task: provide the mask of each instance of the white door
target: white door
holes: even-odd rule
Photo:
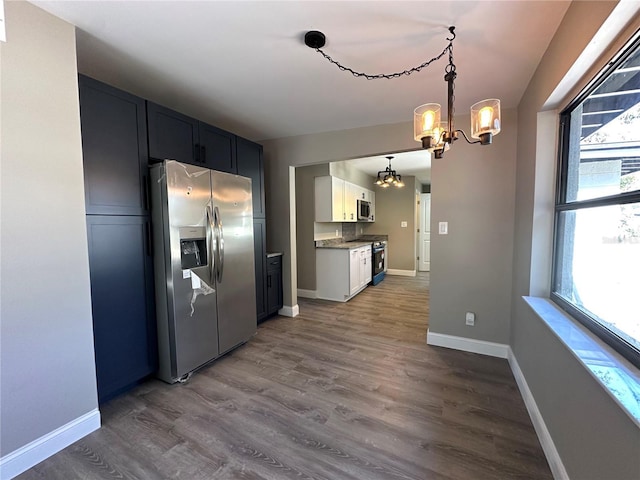
[[[419,243],[420,247],[419,256],[419,271],[430,271],[430,219],[431,193],[420,194],[420,223],[419,221],[420,229],[419,236],[420,240]]]

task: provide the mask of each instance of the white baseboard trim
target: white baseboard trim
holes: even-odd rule
[[[315,290],[307,290],[298,288],[297,291],[297,296],[300,297],[305,298],[316,299],[317,297],[317,291]]]
[[[13,478],[92,432],[100,428],[100,411],[96,409],[83,415],[18,449],[0,458],[0,479],[5,480]]]
[[[415,277],[416,275],[416,270],[407,270],[391,269],[389,268],[386,272],[386,274],[390,275],[403,276]]]
[[[290,317],[296,317],[299,313],[299,308],[298,304],[294,304],[296,305],[290,306],[284,305],[278,312],[279,315]]]
[[[481,354],[496,357],[508,359],[509,345],[485,341],[450,335],[431,332],[429,329],[427,332],[427,344],[449,348],[468,352]]]
[[[513,374],[520,391],[537,435],[550,467],[553,476],[555,480],[569,480],[569,477],[541,414],[538,408],[532,393],[529,388],[525,378],[511,349],[509,348],[507,357]]]

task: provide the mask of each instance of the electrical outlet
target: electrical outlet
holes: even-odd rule
[[[360,227],[360,234],[364,233],[363,232],[363,227]]]
[[[401,228],[407,228],[408,224],[407,221],[401,221]]]
[[[466,312],[465,317],[465,322],[467,326],[474,326],[475,324],[475,314],[472,312]]]
[[[339,235],[339,230],[335,230],[335,236],[338,237]]]

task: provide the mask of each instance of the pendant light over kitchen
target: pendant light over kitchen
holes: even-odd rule
[[[305,44],[319,53],[332,64],[356,77],[363,77],[368,80],[397,78],[420,71],[447,54],[449,62],[445,68],[445,80],[448,88],[447,101],[447,121],[441,121],[441,106],[436,103],[428,103],[417,107],[414,111],[414,140],[421,142],[424,148],[434,153],[435,158],[442,158],[444,152],[449,149],[460,133],[469,144],[490,145],[494,136],[501,132],[501,120],[500,99],[489,99],[481,101],[471,106],[471,137],[476,141],[471,141],[463,130],[455,129],[454,122],[454,93],[455,87],[454,83],[457,76],[456,67],[453,61],[453,42],[456,37],[454,26],[449,26],[451,37],[447,39],[449,43],[440,54],[416,67],[399,72],[388,74],[377,74],[373,75],[355,71],[335,60],[322,50],[326,40],[325,34],[318,31],[308,31],[305,36]],[[379,171],[378,180],[381,180]]]
[[[387,156],[388,161],[388,165],[385,170],[379,171],[378,170],[377,179],[374,183],[382,188],[387,188],[390,186],[394,186],[399,188],[405,186],[401,178],[401,175],[396,173],[396,171],[391,168],[391,160],[395,157],[391,156]]]

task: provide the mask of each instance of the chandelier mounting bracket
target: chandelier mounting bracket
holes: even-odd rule
[[[307,46],[314,49],[319,49],[325,46],[326,40],[326,36],[322,32],[313,30],[315,31],[308,31],[305,35],[304,39]]]

